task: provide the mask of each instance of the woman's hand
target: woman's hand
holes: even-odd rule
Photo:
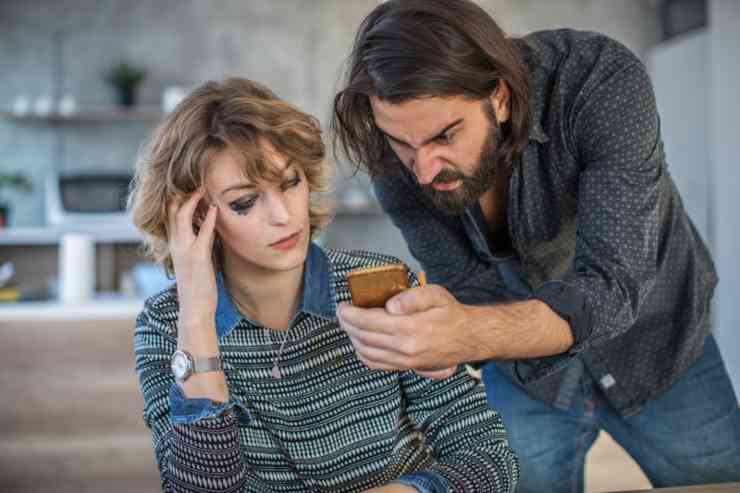
[[[205,193],[200,188],[185,200],[173,200],[168,206],[169,246],[176,277],[180,314],[179,321],[181,326],[196,326],[213,321],[217,304],[217,292],[214,268],[212,262],[212,253],[215,235],[215,227],[218,210],[215,205],[209,205],[205,213],[196,210]],[[196,218],[200,224],[198,235],[194,231],[193,225]]]

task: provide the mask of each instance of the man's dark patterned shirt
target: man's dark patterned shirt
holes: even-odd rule
[[[543,301],[570,323],[576,344],[565,354],[498,365],[534,397],[555,404],[570,362],[579,357],[610,403],[623,415],[637,414],[646,402],[669,388],[700,354],[710,327],[710,302],[717,279],[710,255],[685,210],[666,163],[653,90],[644,65],[624,46],[600,34],[567,30],[533,32],[517,42],[533,74],[533,120],[529,143],[513,167],[509,185],[508,214],[509,233],[532,297]],[[399,164],[397,170],[374,179],[374,188],[381,205],[404,235],[411,252],[428,272],[430,281],[445,286],[464,304],[490,304],[511,299],[480,226],[480,209],[472,206],[459,216],[444,215],[422,195],[413,177]]]

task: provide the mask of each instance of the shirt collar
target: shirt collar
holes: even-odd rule
[[[543,58],[540,52],[540,48],[534,39],[528,37],[515,40],[515,44],[524,58],[525,64],[530,72],[532,84],[531,100],[530,105],[532,118],[532,122],[530,126],[529,139],[541,144],[550,141],[541,124],[545,109],[545,95],[542,93],[547,85],[543,78],[547,76],[543,70]]]
[[[303,284],[299,309],[289,324],[293,324],[297,316],[301,312],[329,320],[336,319],[336,297],[334,285],[334,275],[328,258],[322,248],[311,242],[304,265]],[[217,306],[215,320],[218,338],[226,337],[241,320],[245,319],[255,325],[261,325],[241,314],[232,302],[225,285],[222,272],[216,273],[217,289]]]

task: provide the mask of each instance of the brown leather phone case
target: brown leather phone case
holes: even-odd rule
[[[365,308],[384,307],[386,302],[396,294],[410,287],[408,279],[408,268],[403,264],[391,264],[378,267],[357,269],[348,273],[348,283],[353,305]]]

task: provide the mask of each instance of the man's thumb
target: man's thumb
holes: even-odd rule
[[[439,299],[439,293],[435,286],[426,286],[408,289],[396,295],[386,302],[385,308],[388,313],[396,315],[407,315],[427,310],[438,305]]]

